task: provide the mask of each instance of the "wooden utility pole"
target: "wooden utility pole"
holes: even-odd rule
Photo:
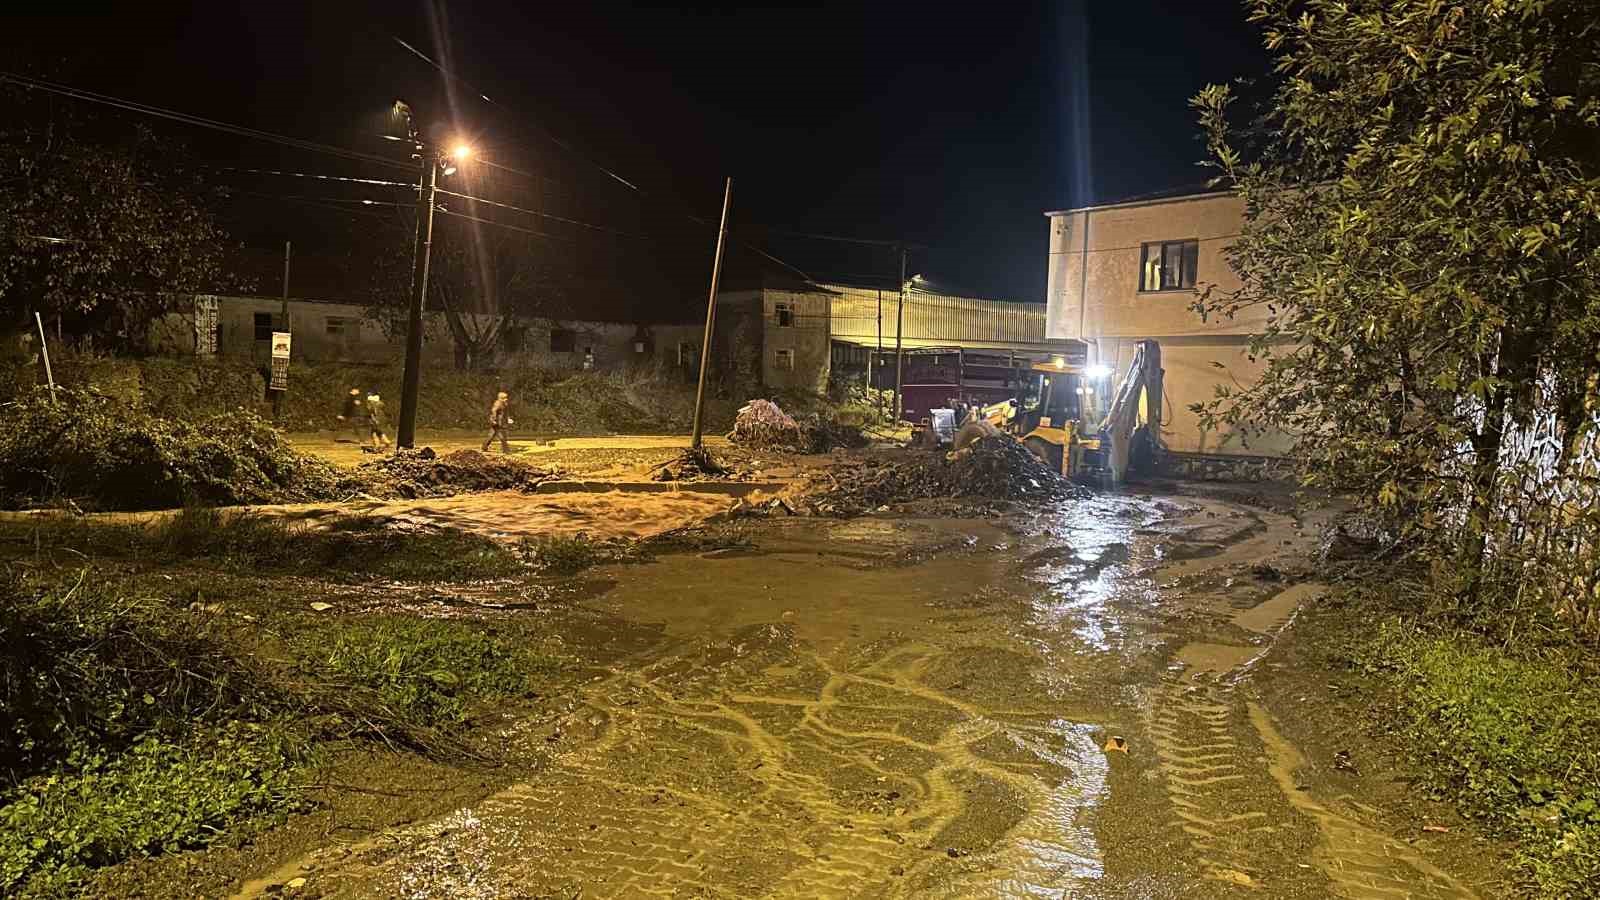
[[[901,244],[899,295],[899,301],[897,306],[895,344],[896,356],[895,395],[894,409],[895,415],[894,424],[896,428],[903,417],[903,399],[902,388],[903,366],[903,317],[906,289],[907,248]]]
[[[716,244],[701,352],[701,356],[692,428],[691,448],[698,450],[702,445],[703,405],[713,335],[717,296],[731,194],[731,177],[726,179],[725,190],[718,236]]]
[[[439,165],[437,152],[430,147],[422,151],[422,170],[419,186],[412,286],[408,317],[407,337],[399,418],[395,445],[397,449],[413,448],[420,376],[420,359],[422,348],[423,312],[429,274],[434,208]]]

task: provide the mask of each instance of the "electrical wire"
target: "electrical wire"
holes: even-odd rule
[[[302,178],[363,184],[390,187],[406,188],[416,191],[417,185],[413,183],[310,173],[235,167],[215,167],[213,171],[226,172],[236,172],[252,174]]]
[[[437,193],[465,200],[484,204],[533,216],[540,217],[622,237],[650,239],[647,235],[634,234],[603,226],[532,210],[497,201],[490,200],[456,192],[437,187]]]
[[[203,128],[274,143],[299,149],[410,170],[412,166],[386,157],[300,139],[168,109],[0,70],[0,82],[11,82],[25,87],[47,91],[71,98],[180,122]]]
[[[572,239],[558,236],[506,223],[454,211],[441,206],[435,208],[437,213],[478,223],[506,229],[538,237],[569,243],[577,243]]]

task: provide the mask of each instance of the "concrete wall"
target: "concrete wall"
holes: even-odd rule
[[[1147,243],[1188,240],[1198,241],[1196,289],[1236,290],[1240,284],[1223,253],[1242,225],[1243,202],[1230,194],[1213,194],[1051,213],[1047,291],[1047,335],[1052,338],[1081,338],[1089,343],[1091,361],[1115,366],[1119,377],[1131,359],[1133,341],[1152,337],[1162,344],[1166,396],[1163,435],[1169,447],[1176,451],[1273,455],[1285,452],[1293,442],[1285,435],[1260,436],[1245,443],[1243,435],[1202,431],[1189,405],[1214,399],[1218,385],[1251,385],[1262,369],[1245,354],[1247,338],[1264,324],[1265,309],[1246,318],[1203,320],[1191,307],[1198,295],[1195,289],[1140,291],[1142,246]]]
[[[680,344],[697,354],[702,326],[691,324],[661,324],[642,326],[624,323],[537,320],[516,325],[518,336],[504,335],[491,366],[581,369],[586,350],[592,350],[596,369],[646,368],[680,372]],[[404,341],[402,335],[389,336],[382,323],[367,318],[362,305],[290,299],[288,325],[293,336],[291,362],[391,363],[403,359]],[[280,299],[229,296],[219,298],[217,350],[220,355],[251,358],[264,364],[269,354],[267,341],[256,339],[256,315],[270,316],[271,330],[283,330]],[[192,312],[171,313],[152,327],[150,341],[152,351],[179,354],[194,353],[196,342]],[[424,320],[423,361],[429,365],[454,365],[455,345],[442,314],[428,313]],[[552,334],[559,331],[571,332],[571,350],[554,350]],[[472,317],[487,328],[487,317]]]
[[[824,393],[826,389],[831,361],[830,318],[831,296],[825,293],[765,290],[761,293],[764,336],[762,383],[769,388]]]

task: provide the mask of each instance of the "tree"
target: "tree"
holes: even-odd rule
[[[1413,545],[1433,550],[1443,572],[1460,572],[1459,595],[1476,598],[1494,549],[1491,534],[1521,530],[1544,513],[1527,507],[1512,486],[1569,475],[1594,436],[1600,343],[1600,29],[1591,0],[1249,0],[1247,7],[1275,58],[1276,85],[1262,115],[1243,127],[1232,122],[1234,91],[1211,85],[1195,99],[1218,178],[1246,200],[1246,222],[1228,257],[1244,283],[1237,292],[1204,291],[1196,305],[1203,315],[1231,316],[1265,306],[1268,321],[1250,351],[1268,362],[1261,382],[1196,407],[1204,417],[1250,428],[1279,427],[1295,433],[1307,481],[1349,491]],[[1542,429],[1556,436],[1553,454],[1529,453],[1524,438]]]
[[[439,310],[452,339],[457,369],[476,369],[491,362],[508,334],[530,320],[560,318],[569,313],[569,279],[564,268],[555,262],[547,239],[501,224],[441,216],[436,219],[429,275],[428,308]],[[390,239],[377,264],[371,315],[393,334],[404,333],[412,273],[412,248],[407,231],[403,252],[398,232]]]
[[[30,95],[13,93],[0,98],[0,312],[15,328],[37,311],[48,319],[59,319],[63,333],[90,337],[106,347],[139,348],[150,322],[181,305],[183,295],[222,287],[225,236],[208,211],[205,186],[180,171],[175,150],[142,130],[121,144],[97,143],[84,137],[86,127],[59,117],[40,120],[29,106]]]

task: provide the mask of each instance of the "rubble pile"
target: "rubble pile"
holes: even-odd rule
[[[1059,475],[1009,435],[989,435],[950,457],[928,454],[892,458],[876,457],[837,467],[830,474],[831,486],[812,496],[812,507],[820,514],[848,517],[889,505],[932,499],[1039,502],[1081,499],[1089,492]]]
[[[685,450],[673,458],[654,467],[651,479],[657,481],[684,481],[721,480],[740,475],[738,471],[722,464],[708,450],[691,448]]]
[[[867,442],[859,427],[840,423],[817,413],[798,420],[788,415],[774,402],[757,399],[740,409],[728,438],[735,443],[752,449],[810,454],[825,453],[838,447],[855,448],[865,446]]]
[[[440,456],[430,448],[425,447],[415,451],[401,450],[394,455],[362,464],[357,469],[357,475],[367,486],[367,492],[377,496],[411,499],[441,497],[464,493],[512,490],[531,491],[544,481],[557,477],[558,472],[500,456],[493,456],[468,448]]]

